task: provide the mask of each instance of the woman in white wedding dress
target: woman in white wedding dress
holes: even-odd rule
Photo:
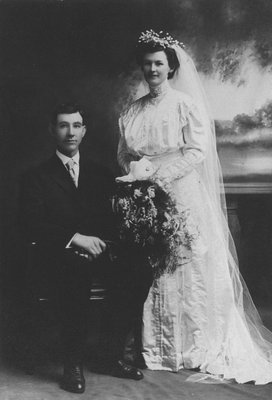
[[[138,45],[140,65],[149,88],[148,93],[133,103],[120,117],[120,140],[118,150],[118,161],[124,172],[132,179],[150,179],[164,186],[173,196],[179,210],[189,212],[188,228],[195,237],[190,250],[180,249],[181,256],[173,273],[165,273],[154,281],[144,308],[143,321],[143,354],[147,367],[154,370],[177,371],[182,368],[199,369],[203,374],[201,380],[211,376],[226,379],[233,379],[240,383],[253,381],[257,384],[264,384],[272,381],[272,333],[264,327],[239,272],[234,245],[227,224],[221,170],[216,151],[214,127],[200,81],[192,60],[179,43],[168,34],[156,33],[152,30],[141,34]]]

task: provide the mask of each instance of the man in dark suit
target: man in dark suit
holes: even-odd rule
[[[152,278],[151,271],[146,268],[128,269],[129,257],[124,257],[122,262],[114,264],[114,270],[108,257],[106,240],[115,239],[114,221],[109,200],[113,189],[114,180],[105,169],[84,159],[79,152],[79,147],[86,132],[83,110],[75,104],[62,104],[56,108],[51,120],[51,131],[56,143],[56,154],[46,162],[26,174],[22,187],[21,212],[23,225],[26,230],[29,240],[37,242],[47,258],[47,272],[55,286],[55,293],[60,314],[62,330],[61,334],[64,356],[64,370],[62,386],[65,390],[81,394],[85,389],[85,382],[82,365],[87,334],[88,308],[90,285],[94,270],[98,270],[111,283],[109,292],[113,295],[110,303],[113,308],[112,331],[112,344],[113,352],[111,372],[114,376],[138,380],[143,378],[143,374],[134,366],[129,365],[123,361],[123,351],[126,334],[130,327],[131,317],[134,311],[138,316],[149,290]]]

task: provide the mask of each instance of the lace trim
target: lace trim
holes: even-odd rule
[[[151,98],[158,98],[164,96],[168,91],[170,87],[168,80],[166,80],[160,85],[155,87],[151,87],[150,85],[150,94]]]

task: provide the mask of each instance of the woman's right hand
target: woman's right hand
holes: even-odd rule
[[[129,165],[129,173],[126,175],[121,177],[117,177],[116,180],[118,182],[131,182],[139,180],[141,181],[143,180],[147,180],[151,179],[155,172],[155,169],[151,162],[146,158],[143,157],[143,158],[138,161],[131,161]]]
[[[152,164],[148,159],[143,157],[143,158],[138,161],[134,161],[130,162],[130,173],[134,178],[136,180],[145,180],[151,177],[155,172],[154,166]]]

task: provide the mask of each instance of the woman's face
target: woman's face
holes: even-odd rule
[[[146,82],[152,87],[160,86],[167,78],[168,74],[171,70],[168,63],[167,57],[164,51],[160,51],[152,53],[146,53],[143,58],[142,68]]]

